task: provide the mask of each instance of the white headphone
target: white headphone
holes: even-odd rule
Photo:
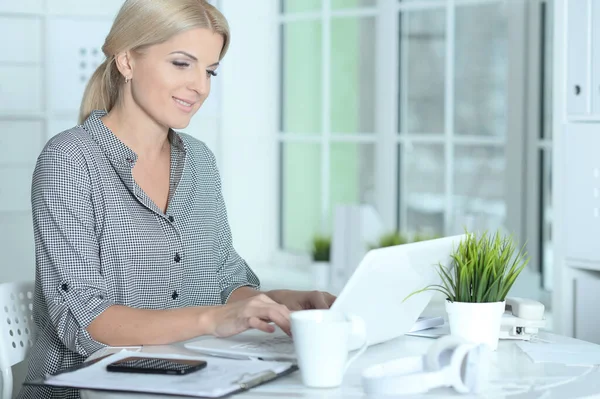
[[[457,337],[451,335],[440,338],[431,346],[426,355],[402,358],[373,366],[364,370],[362,376],[362,382],[364,390],[368,394],[390,395],[424,393],[435,387],[445,387],[452,386],[458,393],[478,393],[483,390],[489,378],[489,359],[491,351],[487,345],[469,344]]]

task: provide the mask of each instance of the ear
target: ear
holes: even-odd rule
[[[115,62],[118,69],[124,78],[130,80],[132,79],[133,71],[133,58],[128,50],[123,52],[119,53],[115,56]]]

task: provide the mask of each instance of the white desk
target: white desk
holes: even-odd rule
[[[572,367],[556,364],[533,363],[525,353],[511,341],[501,341],[497,352],[492,355],[491,389],[483,396],[487,398],[508,397],[521,399],[530,398],[556,399],[561,398],[600,398],[600,367]],[[368,349],[351,367],[346,375],[342,387],[334,389],[307,389],[301,383],[299,371],[236,396],[240,398],[257,399],[271,399],[283,397],[306,398],[334,398],[367,397],[363,392],[360,379],[361,371],[370,365],[399,357],[425,353],[433,340],[426,338],[419,338],[406,336]],[[163,396],[136,394],[117,394],[102,392],[82,391],[82,399],[144,399],[173,398],[173,396]],[[180,344],[165,346],[146,346],[141,349],[145,352],[166,353],[199,354],[187,350]],[[461,397],[467,398],[472,396],[462,396],[449,389],[435,389],[426,395],[409,397],[430,397],[434,398]],[[572,339],[542,332],[541,338],[553,341],[570,341]]]

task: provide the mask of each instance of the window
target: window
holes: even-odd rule
[[[374,196],[374,159],[376,155],[375,110],[375,76],[377,69],[375,53],[376,9],[372,0],[342,0],[328,2],[297,0],[282,1],[281,35],[282,51],[280,145],[281,175],[280,184],[281,199],[280,226],[281,246],[289,250],[306,251],[313,234],[328,231],[334,206],[341,203],[370,203]]]
[[[504,226],[506,219],[505,184],[505,165],[508,59],[507,18],[503,2],[462,3],[440,2],[436,6],[416,7],[414,3],[399,9],[399,77],[398,81],[399,101],[399,190],[401,197],[399,203],[398,224],[403,231],[438,235],[459,233],[466,229],[494,229]]]
[[[524,153],[532,148],[544,152],[543,165],[549,165],[549,137],[538,138],[539,130],[529,128],[528,76],[540,77],[540,70],[527,69],[533,64],[523,61],[531,54],[540,65],[541,42],[529,44],[531,29],[540,28],[530,24],[528,2],[507,2],[500,0],[406,0],[402,1],[376,0],[282,1],[280,19],[281,45],[280,184],[280,245],[284,250],[307,251],[312,234],[331,231],[332,211],[338,203],[365,203],[374,205],[387,225],[410,235],[417,233],[444,235],[461,233],[465,229],[502,229],[516,233],[522,241],[543,240],[548,243],[548,223],[539,220],[537,232],[528,227],[528,211],[538,211],[549,196],[549,170],[540,163],[532,165]],[[544,102],[533,102],[538,121],[552,121],[538,112],[550,112],[548,92],[544,92]],[[543,175],[545,183],[531,191],[531,177]],[[538,84],[546,90],[551,86],[550,71],[545,71],[546,80]],[[544,206],[544,220],[548,220],[550,206]],[[526,198],[538,198],[532,208]],[[537,0],[536,5],[550,1]]]

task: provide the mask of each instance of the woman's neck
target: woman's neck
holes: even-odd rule
[[[169,147],[168,138],[169,129],[165,127],[161,126],[152,119],[140,108],[126,110],[122,107],[116,106],[106,115],[102,119],[103,123],[126,145],[137,154],[138,158],[142,158],[146,160],[154,160],[159,158],[165,149]]]

